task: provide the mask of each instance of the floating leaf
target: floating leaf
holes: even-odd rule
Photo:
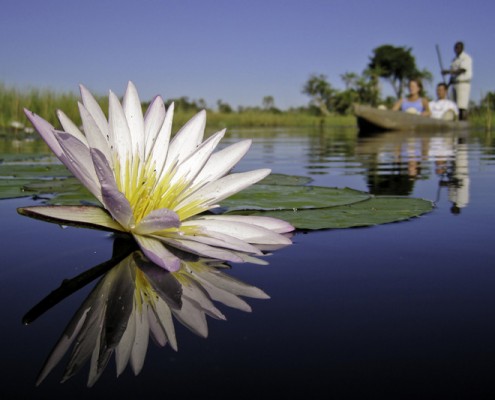
[[[339,188],[312,186],[294,186],[272,185],[264,185],[256,184],[228,198],[221,203],[226,212],[241,210],[283,210],[306,209],[330,207],[359,202],[371,198],[369,193],[348,188]]]
[[[31,196],[33,194],[24,192],[23,188],[24,184],[27,184],[31,182],[30,180],[23,180],[15,179],[17,180],[9,179],[0,179],[0,199],[18,198],[23,197]]]
[[[58,164],[34,163],[35,164],[27,163],[5,163],[0,165],[0,176],[24,179],[33,178],[41,178],[66,177],[71,176],[71,174],[64,165]]]
[[[298,186],[301,185],[305,185],[313,181],[313,179],[305,176],[289,175],[272,173],[258,183],[260,184],[267,185],[287,185],[291,186],[294,185]]]
[[[270,216],[285,220],[299,229],[313,230],[346,228],[370,226],[406,220],[415,217],[419,216],[432,210],[434,206],[431,201],[416,198],[394,197],[382,196],[384,197],[374,197],[367,200],[349,205],[308,210],[284,211],[250,212],[243,212],[243,214]]]

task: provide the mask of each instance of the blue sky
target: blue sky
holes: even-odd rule
[[[118,94],[122,94],[129,79],[135,83],[143,100],[150,100],[156,93],[168,98],[187,96],[191,99],[205,99],[209,107],[214,107],[218,99],[235,106],[261,105],[263,96],[271,95],[280,109],[307,104],[309,99],[300,91],[311,73],[325,74],[333,87],[344,88],[340,75],[346,72],[362,73],[375,47],[385,44],[411,47],[419,68],[426,68],[433,72],[435,83],[441,80],[435,45],[439,44],[444,65],[448,66],[452,58],[454,41],[463,40],[474,61],[474,77],[471,98],[477,100],[488,91],[494,91],[495,40],[495,2],[487,0],[414,1],[294,0],[143,0],[139,1],[121,0],[2,0],[0,16],[0,81],[9,86],[47,88],[59,91],[78,91],[78,84],[82,83],[97,94],[106,94],[110,88]],[[433,95],[434,89],[430,86],[426,88]]]

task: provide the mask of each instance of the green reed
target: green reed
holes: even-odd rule
[[[56,114],[56,110],[60,109],[72,120],[78,125],[81,123],[77,102],[81,100],[79,95],[71,92],[61,93],[53,90],[35,88],[20,90],[15,87],[9,87],[0,82],[0,127],[9,128],[13,122],[18,122],[29,128],[30,125],[22,109],[27,108],[45,119],[58,128],[60,127]],[[207,119],[207,126],[213,128],[258,127],[321,126],[345,125],[349,126],[355,124],[353,116],[345,116],[333,115],[323,118],[303,112],[284,112],[274,113],[262,110],[254,111],[224,113],[208,110]],[[181,111],[180,108],[176,108],[174,119],[174,130],[178,129],[194,115],[193,111]],[[108,96],[95,96],[105,113],[108,109]]]

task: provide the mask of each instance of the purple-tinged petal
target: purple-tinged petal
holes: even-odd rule
[[[97,149],[90,149],[91,154],[95,168],[95,171],[101,184],[102,200],[105,207],[110,213],[121,225],[127,229],[130,229],[134,224],[134,218],[132,209],[129,202],[123,193],[118,190],[113,172],[108,164],[105,156]]]
[[[121,225],[116,222],[105,210],[100,207],[94,206],[35,206],[31,207],[22,207],[17,210],[22,215],[64,225],[71,225],[97,227],[117,231],[124,231]]]
[[[25,114],[30,121],[46,143],[53,152],[59,159],[63,155],[63,151],[54,135],[55,128],[49,123],[45,120],[36,114],[30,111],[31,110],[24,109]]]
[[[136,227],[133,231],[137,234],[144,235],[152,233],[174,227],[178,228],[181,223],[178,215],[174,212],[165,208],[157,209],[152,211],[148,214],[138,223]]]
[[[153,262],[159,266],[171,272],[179,271],[180,266],[180,259],[167,250],[163,244],[158,240],[149,237],[133,234],[134,238],[145,255]]]
[[[55,135],[63,151],[62,157],[59,157],[62,162],[83,185],[101,202],[102,200],[100,183],[95,171],[89,149],[86,145],[70,134],[56,131]]]

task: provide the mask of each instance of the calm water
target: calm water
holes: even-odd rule
[[[398,194],[434,200],[437,206],[432,213],[410,221],[367,228],[296,233],[293,245],[278,251],[268,258],[269,265],[234,264],[228,274],[265,291],[272,298],[264,300],[247,299],[253,311],[249,313],[218,305],[227,321],[207,317],[209,334],[204,340],[176,322],[178,351],[150,343],[142,372],[136,377],[128,366],[118,379],[113,356],[99,381],[90,389],[86,388],[88,367],[61,385],[65,358],[39,387],[35,387],[36,376],[64,328],[95,285],[94,281],[56,305],[27,326],[20,323],[24,314],[63,282],[111,258],[113,239],[105,232],[61,227],[16,215],[16,207],[38,203],[30,198],[0,201],[2,250],[0,281],[2,356],[0,360],[2,375],[0,389],[3,398],[171,398],[361,398],[450,398],[495,398],[495,139],[481,132],[430,135],[390,133],[360,139],[354,130],[336,129],[322,133],[300,129],[232,130],[224,145],[244,137],[254,137],[252,148],[237,170],[268,167],[274,172],[310,176],[314,185],[348,187],[380,194]],[[1,141],[2,152],[20,153],[44,148],[37,142],[11,142]]]

